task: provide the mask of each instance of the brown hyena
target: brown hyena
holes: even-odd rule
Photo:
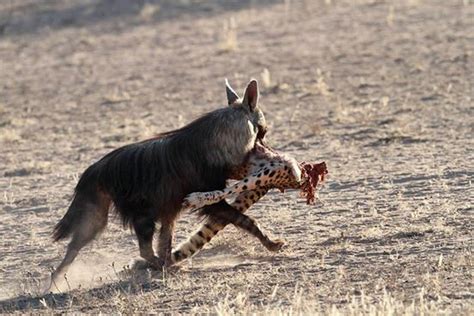
[[[239,98],[226,81],[228,106],[211,112],[179,129],[161,134],[155,138],[124,146],[111,152],[85,170],[76,186],[73,200],[66,214],[55,227],[53,236],[56,241],[72,236],[65,257],[51,277],[52,283],[70,265],[82,248],[92,240],[107,224],[108,212],[112,205],[125,224],[133,228],[138,238],[140,255],[154,267],[159,269],[172,263],[171,254],[174,226],[184,197],[191,192],[215,190],[224,188],[232,170],[243,163],[254,146],[257,138],[263,138],[266,130],[266,124],[264,116],[258,105],[258,88],[256,80],[252,80],[247,86],[243,98]],[[216,213],[216,219],[223,212],[238,212],[225,202],[204,208],[211,217]],[[155,256],[152,244],[156,221],[160,223],[158,256]]]

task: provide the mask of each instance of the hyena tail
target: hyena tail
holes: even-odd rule
[[[54,241],[59,241],[71,236],[74,238],[77,234],[84,235],[84,232],[89,230],[93,231],[104,228],[105,226],[111,201],[109,197],[102,193],[97,193],[90,195],[78,192],[75,195],[73,200],[66,213],[55,227],[52,236]],[[96,229],[95,226],[99,226]]]
[[[55,242],[59,241],[68,237],[73,233],[75,225],[80,221],[81,213],[81,209],[79,204],[80,204],[78,196],[76,195],[73,200],[66,213],[64,216],[55,227],[52,236]]]
[[[207,218],[205,223],[196,231],[184,242],[179,245],[177,249],[172,252],[172,260],[173,264],[180,262],[186,259],[191,257],[202,249],[205,244],[209,243],[212,238],[221,230],[227,225],[225,224],[219,223],[210,218]]]

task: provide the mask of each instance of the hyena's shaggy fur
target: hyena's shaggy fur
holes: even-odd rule
[[[82,175],[75,189],[75,195],[67,212],[55,228],[53,236],[56,241],[72,236],[65,257],[52,276],[52,282],[72,263],[79,251],[106,227],[109,209],[112,205],[125,223],[134,229],[139,241],[140,255],[154,267],[159,268],[172,264],[171,254],[174,225],[184,197],[191,192],[223,189],[233,170],[244,162],[258,137],[262,138],[267,130],[263,114],[258,106],[258,88],[256,80],[251,80],[241,100],[227,83],[228,107],[216,110],[175,131],[164,133],[155,138],[116,149],[89,167]],[[209,219],[237,221],[231,215],[239,212],[224,202],[203,208],[203,214],[210,215]],[[158,258],[154,253],[152,242],[156,222],[161,222],[159,237]]]
[[[267,193],[271,189],[276,188],[281,190],[288,189],[299,189],[303,181],[298,163],[293,158],[278,154],[267,147],[257,143],[252,151],[246,164],[234,171],[233,178],[242,180],[225,189],[208,192],[196,192],[186,196],[182,206],[187,209],[196,209],[210,205],[215,205],[227,197],[232,195],[239,194],[231,206],[240,212],[237,221],[231,221],[221,217],[217,219],[209,218],[188,240],[180,245],[172,254],[172,259],[175,264],[195,254],[221,230],[228,224],[231,223],[257,237],[266,248],[271,251],[279,251],[283,245],[282,240],[272,240],[262,231],[254,220],[243,213]]]

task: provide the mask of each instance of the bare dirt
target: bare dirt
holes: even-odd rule
[[[469,314],[474,310],[473,258],[474,90],[474,6],[471,1],[377,1],[373,0],[277,1],[199,1],[25,0],[0,3],[0,312],[121,312],[304,313],[348,311]],[[309,207],[297,192],[271,193],[249,211],[266,231],[288,242],[282,252],[269,254],[256,240],[230,226],[199,254],[168,274],[143,272],[138,279],[121,271],[139,253],[135,237],[112,216],[107,229],[99,239],[82,251],[57,293],[40,296],[41,283],[64,256],[66,243],[52,244],[51,230],[65,212],[79,175],[86,167],[112,149],[183,125],[199,115],[225,105],[224,80],[226,76],[240,93],[251,76],[261,80],[261,104],[271,125],[269,140],[274,147],[303,161],[326,161],[330,173],[315,205]],[[178,224],[176,242],[180,242],[199,225],[193,216],[185,213]]]

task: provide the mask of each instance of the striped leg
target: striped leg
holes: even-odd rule
[[[283,245],[283,241],[279,240],[272,241],[260,228],[254,219],[244,214],[233,208],[229,205],[228,209],[224,211],[219,210],[215,216],[220,219],[224,220],[225,223],[231,223],[236,226],[246,231],[252,235],[258,238],[263,245],[270,251],[276,251],[280,250]]]
[[[206,244],[221,230],[230,222],[221,218],[208,217],[205,223],[183,243],[179,245],[177,249],[173,251],[172,258],[173,264],[184,260],[192,256],[200,250]],[[260,187],[253,191],[245,191],[240,194],[231,205],[234,209],[243,213],[267,193],[269,189],[264,187]]]

